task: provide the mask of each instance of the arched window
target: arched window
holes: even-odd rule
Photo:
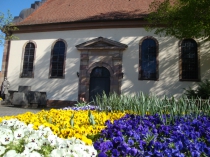
[[[180,80],[185,81],[183,80],[190,81],[194,81],[199,79],[198,74],[198,60],[197,43],[192,39],[185,39],[181,42],[181,46],[180,63]]]
[[[65,56],[66,46],[64,42],[60,40],[56,42],[52,50],[51,56],[50,73],[50,77],[53,78],[63,78],[64,76],[64,64]]]
[[[25,49],[23,59],[23,67],[21,75],[21,77],[32,77],[34,76],[33,72],[34,68],[34,59],[35,51],[35,47],[34,43],[30,42],[25,46]]]
[[[152,37],[143,38],[140,43],[139,60],[139,79],[142,80],[158,80],[158,44],[157,40]]]

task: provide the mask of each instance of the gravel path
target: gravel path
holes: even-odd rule
[[[33,108],[28,109],[30,108],[23,108],[14,106],[10,106],[0,105],[0,117],[7,116],[16,115],[21,114],[27,112],[31,112],[36,113],[42,110],[41,108],[31,109]]]

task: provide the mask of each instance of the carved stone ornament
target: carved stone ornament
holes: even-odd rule
[[[101,49],[108,50],[123,50],[127,48],[127,45],[123,44],[119,42],[114,41],[106,38],[101,37],[97,37],[99,38],[96,38],[92,40],[87,41],[87,42],[82,43],[78,45],[76,45],[76,48],[79,50],[97,50]]]

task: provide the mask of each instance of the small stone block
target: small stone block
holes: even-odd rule
[[[28,105],[28,102],[25,96],[25,93],[21,92],[17,92],[13,94],[12,104],[15,105]]]
[[[38,104],[37,103],[33,103],[32,105],[31,103],[31,108],[38,108]]]

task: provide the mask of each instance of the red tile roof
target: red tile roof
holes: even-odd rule
[[[137,19],[144,17],[148,12],[149,7],[150,3],[155,0],[47,0],[47,1],[40,6],[40,7],[27,17],[16,25],[31,25],[38,24],[57,23],[66,22],[87,21],[95,21],[114,20]]]

